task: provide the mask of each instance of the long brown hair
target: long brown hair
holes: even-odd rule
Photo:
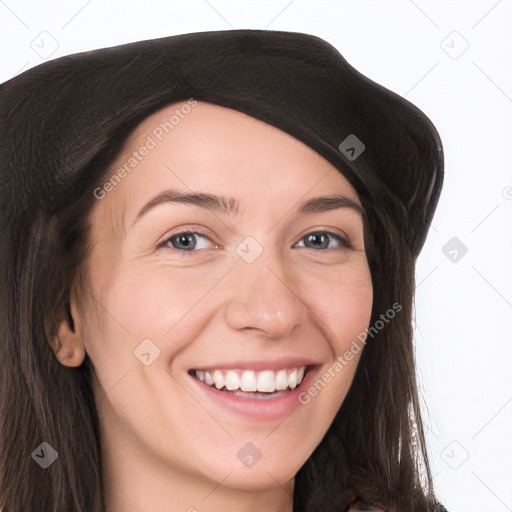
[[[371,327],[394,303],[401,306],[394,318],[368,337],[350,391],[322,441],[295,477],[294,512],[342,511],[356,496],[393,510],[422,512],[443,510],[434,495],[418,399],[412,331],[415,261],[426,235],[442,183],[442,152],[437,132],[424,115],[407,102],[359,74],[322,40],[304,34],[256,31],[227,31],[179,36],[107,49],[50,61],[6,82],[0,88],[0,177],[1,181],[0,212],[2,282],[0,288],[0,508],[5,512],[46,510],[59,511],[104,511],[98,417],[91,386],[92,363],[87,356],[81,367],[69,368],[59,363],[47,343],[63,314],[71,324],[69,297],[73,285],[85,295],[87,279],[80,272],[90,253],[90,213],[97,199],[92,191],[104,181],[135,127],[148,115],[169,104],[190,97],[238,109],[272,123],[310,144],[344,173],[355,186],[365,211],[365,238],[374,291]],[[286,87],[292,72],[269,67],[279,84],[269,87],[268,98],[260,93],[271,78],[255,72],[244,52],[271,59],[297,51],[296,92],[281,96],[279,86]],[[356,132],[368,147],[356,161],[346,161],[337,148],[344,135]],[[45,441],[58,453],[58,460],[45,469],[35,463],[34,452]],[[221,41],[226,44],[208,66],[208,54]],[[333,67],[339,88],[329,86]],[[177,79],[170,80],[170,67],[176,66]],[[236,62],[226,48],[239,52]],[[172,81],[173,93],[164,84],[164,79]],[[308,58],[307,51],[315,52],[316,61]],[[328,93],[337,94],[336,101],[329,101]],[[204,67],[196,62],[204,54]],[[305,75],[298,66],[309,66]],[[231,36],[241,38],[234,46]]]

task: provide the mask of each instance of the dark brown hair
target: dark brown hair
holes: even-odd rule
[[[0,228],[4,238],[0,248],[1,285],[0,290],[0,508],[5,512],[47,510],[104,511],[98,418],[91,387],[92,364],[87,356],[83,365],[74,369],[59,364],[47,342],[63,314],[73,325],[68,303],[73,285],[83,297],[87,292],[87,279],[80,272],[91,250],[89,243],[90,213],[95,203],[94,189],[105,179],[134,129],[143,119],[164,106],[190,97],[237,109],[280,127],[310,145],[338,168],[356,188],[365,212],[365,239],[374,292],[371,326],[395,303],[402,305],[399,313],[373,336],[369,336],[349,393],[324,438],[295,477],[294,512],[343,511],[355,497],[392,510],[422,512],[443,510],[433,492],[416,384],[412,327],[415,261],[425,239],[442,185],[443,158],[439,137],[429,120],[414,106],[359,74],[328,44],[312,35],[247,30],[185,35],[137,43],[61,58],[33,68],[0,86],[0,181]],[[338,144],[352,132],[365,142],[366,150],[355,160],[346,159]],[[44,470],[30,456],[42,441],[57,449],[58,460]],[[281,93],[291,82],[297,87]],[[294,68],[284,69],[286,62],[293,62]],[[275,66],[281,55],[284,66]]]

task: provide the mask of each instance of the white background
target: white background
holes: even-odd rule
[[[449,511],[512,511],[512,173],[512,0],[429,1],[425,0],[367,1],[237,1],[219,0],[166,1],[44,1],[0,0],[1,82],[48,59],[80,51],[188,32],[245,28],[306,32],[322,37],[336,47],[349,62],[367,76],[412,101],[430,117],[440,132],[446,153],[445,183],[431,230],[417,266],[416,325],[417,355],[436,490]],[[452,237],[457,237],[456,246],[443,248]],[[467,253],[462,255],[461,243],[467,247]]]

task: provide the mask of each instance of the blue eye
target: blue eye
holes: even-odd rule
[[[210,240],[203,232],[199,231],[187,231],[185,232],[181,232],[173,235],[160,244],[159,247],[164,247],[173,248],[177,250],[192,252],[195,249],[204,249],[209,248],[203,244],[197,242],[197,237],[206,240]]]
[[[304,244],[303,247],[315,249],[334,249],[339,248],[342,246],[346,248],[351,249],[352,248],[348,240],[338,234],[326,231],[320,231],[316,232],[312,232],[301,239],[306,240],[308,245]],[[337,247],[329,247],[329,243],[333,240],[336,240],[338,244]]]
[[[172,235],[160,244],[157,248],[166,248],[173,249],[184,252],[194,252],[195,250],[208,249],[208,242],[212,242],[204,232],[195,230],[197,231],[184,231]],[[344,247],[350,249],[352,248],[347,239],[335,233],[323,231],[312,232],[303,237],[300,242],[305,241],[301,246],[299,241],[294,247],[301,247],[313,249],[335,249]],[[336,241],[337,245],[334,247],[329,247],[332,241]],[[203,242],[197,241],[202,238]],[[220,247],[214,245],[213,247]]]

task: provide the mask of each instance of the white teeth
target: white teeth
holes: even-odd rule
[[[213,381],[217,389],[221,389],[224,385],[224,377],[221,371],[217,370],[215,370],[213,376]]]
[[[233,371],[229,370],[231,371],[228,371],[225,380],[225,385],[228,390],[235,390],[239,388],[240,386],[240,379],[237,373]]]
[[[294,370],[289,374],[288,379],[288,386],[292,389],[294,389],[297,385],[297,372],[298,371]]]
[[[287,388],[294,389],[302,382],[305,372],[305,366],[298,368],[286,369],[282,369],[276,372],[271,370],[267,370],[256,372],[252,370],[214,370],[213,372],[204,370],[196,370],[196,377],[207,385],[214,386],[219,390],[225,387],[229,391],[235,391],[239,390],[248,393],[253,392],[272,393],[276,391],[285,391]]]
[[[240,387],[242,391],[248,392],[252,392],[257,391],[257,382],[255,372],[251,370],[243,371],[240,383]]]
[[[274,378],[274,372],[270,370],[266,370],[259,373],[257,380],[257,390],[261,392],[271,392],[275,391]]]
[[[278,371],[275,377],[275,389],[278,390],[285,390],[287,387],[288,382],[286,370],[281,370],[279,371]]]

